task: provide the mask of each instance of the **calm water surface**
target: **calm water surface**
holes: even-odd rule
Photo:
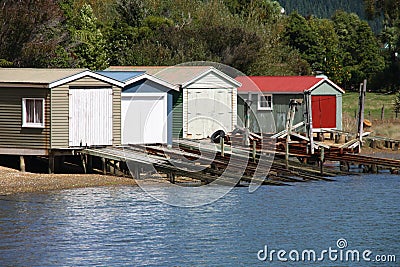
[[[0,197],[0,266],[306,266],[400,266],[400,176],[383,174],[372,176],[342,177],[336,182],[314,182],[297,184],[290,187],[277,187],[265,186],[250,195],[247,188],[235,188],[227,195],[213,204],[195,208],[183,208],[173,207],[156,201],[137,187],[92,188],[60,191],[46,194],[25,194]],[[260,261],[256,254],[266,246],[270,249],[298,250],[312,249],[319,252],[330,247],[337,249],[336,241],[341,238],[347,239],[348,249],[371,250],[374,254],[396,255],[397,263],[337,262],[331,261],[327,258],[322,262],[280,262],[275,258],[271,261]]]

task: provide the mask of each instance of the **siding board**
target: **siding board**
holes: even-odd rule
[[[50,127],[50,95],[48,89],[36,88],[31,88],[27,87],[23,88],[14,88],[0,87],[0,148],[36,149],[49,149]],[[22,98],[45,98],[45,128],[22,128]]]
[[[173,107],[172,114],[173,118],[172,127],[172,133],[173,139],[182,138],[182,134],[183,134],[182,130],[183,126],[183,96],[182,92],[173,92]]]

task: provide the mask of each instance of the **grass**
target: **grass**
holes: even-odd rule
[[[397,120],[393,108],[394,94],[385,94],[371,93],[367,92],[365,102],[365,107],[364,118],[370,120],[372,123],[372,127],[365,129],[365,131],[371,131],[373,135],[384,136],[400,140],[400,114]],[[355,115],[358,111],[358,93],[354,92],[348,92],[343,95],[343,130],[355,133],[357,130],[357,124]],[[381,119],[381,115],[382,107],[384,107],[384,120]]]
[[[370,120],[381,119],[381,115],[382,107],[384,107],[384,119],[394,119],[395,115],[393,105],[395,94],[382,94],[366,92],[364,118]],[[343,113],[347,114],[348,116],[355,117],[358,111],[359,96],[359,92],[346,92],[343,96]]]

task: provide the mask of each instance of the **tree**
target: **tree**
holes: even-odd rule
[[[15,66],[28,67],[43,67],[47,66],[47,62],[56,56],[54,52],[56,48],[62,41],[64,36],[61,24],[63,20],[62,12],[57,4],[56,0],[21,0],[17,1],[11,0],[2,0],[0,8],[1,15],[0,18],[0,58],[13,62]]]
[[[338,35],[336,34],[334,25],[332,21],[327,19],[319,19],[312,16],[308,21],[311,28],[314,33],[318,37],[318,41],[323,56],[322,61],[317,63],[318,69],[328,76],[331,80],[338,84],[342,84],[344,81],[349,79],[349,73],[345,71],[344,66],[343,58],[341,54],[339,44],[340,44]]]
[[[336,34],[338,35],[340,52],[343,57],[344,66],[344,70],[349,73],[348,79],[344,81],[344,87],[349,89],[354,88],[358,88],[359,83],[365,79],[372,80],[376,75],[378,73],[384,69],[384,60],[380,53],[380,46],[367,22],[360,20],[356,14],[352,13],[347,13],[343,11],[337,11],[332,18],[335,28]]]
[[[396,114],[400,113],[400,91],[395,95],[394,102],[394,110]]]
[[[94,15],[91,6],[87,4],[84,4],[81,9],[78,16],[75,17],[70,23],[70,30],[73,41],[75,45],[73,49],[74,56],[76,56],[78,61],[77,67],[82,67],[97,70],[107,68],[109,61],[109,59],[106,48],[106,41],[97,23],[97,19]]]
[[[384,78],[380,84],[375,86],[383,87],[393,91],[400,89],[400,67],[400,0],[364,0],[366,11],[370,18],[374,18],[379,17],[383,18],[384,29],[380,35],[381,40],[384,46],[384,51],[386,63],[385,70],[378,75]]]
[[[294,48],[299,50],[301,57],[309,63],[313,71],[320,71],[322,67],[324,60],[324,50],[320,43],[319,37],[317,33],[310,25],[306,19],[296,12],[289,15],[287,23],[285,30],[284,37],[288,45]]]

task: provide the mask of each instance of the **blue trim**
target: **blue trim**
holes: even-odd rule
[[[138,76],[139,76],[145,73],[144,71],[97,71],[96,73],[115,80],[122,82],[126,82],[126,81]]]

